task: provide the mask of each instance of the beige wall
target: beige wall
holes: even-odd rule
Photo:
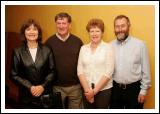
[[[54,33],[56,32],[54,20],[54,17],[57,13],[62,12],[68,12],[72,17],[72,28],[71,32],[80,37],[84,43],[87,43],[89,40],[87,32],[85,28],[87,23],[89,19],[94,18],[100,18],[104,21],[105,25],[104,40],[108,42],[114,39],[113,24],[114,17],[120,14],[124,14],[128,16],[130,19],[131,23],[131,27],[130,34],[141,39],[145,41],[149,50],[150,61],[151,65],[151,72],[152,86],[147,96],[147,100],[145,103],[144,108],[150,109],[154,109],[155,107],[155,89],[154,91],[155,85],[155,20],[155,7],[151,5],[145,5],[147,6],[139,5],[138,6],[132,5],[103,5],[99,6],[89,5],[81,6],[83,5],[71,5],[67,6],[63,5],[50,5],[46,6],[42,5],[25,6],[21,5],[17,6],[9,5],[11,6],[5,6],[5,31],[8,32],[19,32],[19,30],[22,24],[25,20],[29,18],[33,18],[37,20],[40,24],[43,30],[43,43],[50,36]]]

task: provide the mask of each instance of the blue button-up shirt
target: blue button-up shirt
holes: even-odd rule
[[[146,95],[147,91],[147,90],[151,85],[150,72],[150,68],[148,52],[146,46],[144,42],[136,38],[129,36],[125,41],[121,42],[117,40],[112,41],[113,46],[115,53],[115,68],[113,76],[113,80],[114,80],[118,83],[128,84],[141,80],[141,84],[140,88],[141,88],[140,94]]]

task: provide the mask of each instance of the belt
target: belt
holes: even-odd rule
[[[140,85],[140,80],[129,84],[116,83],[118,82],[113,81],[113,86],[118,86],[120,88],[125,89],[135,86],[139,85],[138,86]]]

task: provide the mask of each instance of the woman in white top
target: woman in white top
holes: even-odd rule
[[[87,30],[89,34],[90,40],[91,40],[90,43],[83,46],[81,48],[78,61],[78,68],[77,66],[78,75],[79,79],[84,91],[84,108],[108,108],[110,100],[112,84],[112,76],[114,68],[114,61],[113,52],[112,48],[110,44],[106,43],[102,40],[102,38],[104,31],[104,24],[102,20],[100,19],[91,19],[88,23],[86,27]]]

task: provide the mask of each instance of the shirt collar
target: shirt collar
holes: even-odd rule
[[[103,45],[104,41],[102,39],[101,41],[98,45],[97,47],[101,47],[99,46]],[[90,47],[91,45],[91,41],[88,46]]]
[[[122,45],[127,44],[125,43],[129,42],[130,38],[129,36],[122,42],[121,42],[117,40],[117,44]]]
[[[69,32],[68,35],[64,38],[62,38],[57,32],[56,35],[60,40],[65,42],[65,41],[69,38],[70,34]]]

